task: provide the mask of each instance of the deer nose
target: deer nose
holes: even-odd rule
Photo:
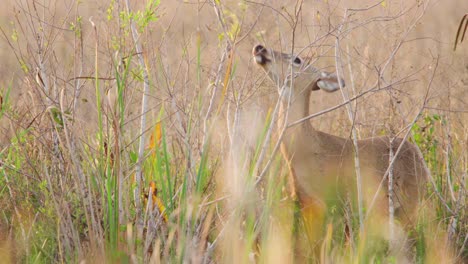
[[[259,55],[265,52],[266,52],[266,48],[264,46],[260,45],[256,45],[253,49],[252,54],[253,52],[254,57],[255,55]]]
[[[267,64],[267,63],[271,61],[269,58],[267,49],[263,46],[261,45],[257,45],[253,48],[252,52],[254,59],[254,61],[258,64],[263,66]]]

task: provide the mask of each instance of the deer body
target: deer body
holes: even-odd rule
[[[319,131],[313,128],[308,120],[286,130],[282,140],[281,147],[282,153],[288,164],[290,171],[290,182],[293,196],[297,195],[305,218],[309,218],[314,228],[320,225],[329,200],[337,199],[351,193],[351,198],[355,199],[356,182],[352,140],[339,137]],[[319,90],[333,92],[339,89],[339,81],[344,87],[344,82],[338,79],[336,75],[321,71],[306,64],[301,58],[267,49],[259,44],[253,50],[254,61],[262,67],[279,88],[284,86],[286,90],[281,99],[282,103],[279,119],[279,126],[296,121],[309,115],[309,102],[312,91]],[[402,148],[393,165],[393,170],[396,216],[405,224],[412,221],[418,202],[419,193],[426,178],[423,162],[419,157],[416,147],[409,142],[398,139],[394,139],[392,146],[394,154],[402,143]],[[359,156],[365,206],[369,206],[389,166],[390,142],[389,137],[375,137],[358,141]],[[388,210],[387,185],[388,181],[385,181],[382,191],[378,194],[375,207],[386,215]],[[317,231],[312,236],[318,236]]]

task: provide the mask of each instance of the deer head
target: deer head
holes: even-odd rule
[[[340,88],[340,84],[338,82],[338,78],[335,73],[329,73],[318,69],[314,67],[305,60],[297,56],[283,53],[268,49],[261,45],[258,45],[253,48],[252,52],[254,57],[254,61],[263,68],[270,78],[276,85],[279,89],[285,85],[290,85],[290,81],[293,79],[295,89],[307,92],[315,90],[323,90],[327,92],[335,92]],[[341,87],[345,87],[344,80],[340,78]],[[291,73],[293,74],[293,78],[291,78]]]

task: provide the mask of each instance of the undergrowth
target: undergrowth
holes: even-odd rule
[[[143,4],[136,4],[133,11],[122,6],[123,1],[106,2],[104,17],[90,16],[79,0],[63,5],[39,5],[38,1],[13,2],[19,10],[9,23],[1,25],[3,42],[14,57],[15,74],[0,78],[0,125],[4,136],[0,142],[0,239],[0,258],[10,262],[36,263],[77,262],[99,263],[103,261],[125,263],[242,263],[253,262],[276,263],[292,261],[297,249],[302,247],[301,256],[309,262],[313,255],[295,204],[289,199],[286,164],[270,137],[274,104],[267,111],[249,110],[248,104],[263,99],[259,86],[264,77],[257,71],[253,77],[251,65],[242,61],[251,59],[240,46],[267,40],[259,28],[252,32],[247,27],[256,23],[250,16],[258,13],[258,6],[247,1],[238,4],[207,1],[216,29],[203,25],[176,44],[171,42],[172,26],[178,26],[177,21],[161,26],[166,10],[159,1],[150,0]],[[466,122],[456,118],[456,113],[435,111],[428,108],[411,128],[412,140],[421,150],[436,185],[428,184],[424,203],[435,209],[436,218],[430,224],[443,231],[446,241],[438,241],[452,248],[457,260],[467,258],[468,211],[466,206],[467,154]],[[358,234],[358,217],[353,209],[332,205],[323,230],[323,237],[318,244],[314,261],[332,263],[392,263],[396,261],[388,252],[389,242],[371,234]],[[434,246],[426,242],[431,235],[424,218],[409,236],[414,238],[413,252],[419,262],[425,263]],[[211,53],[202,39],[211,33],[218,42]],[[143,93],[144,71],[149,71],[150,94]],[[276,10],[284,18],[292,17],[292,9]],[[132,20],[137,27],[139,38],[132,38]],[[137,53],[136,42],[142,42],[143,52]],[[148,108],[142,108],[144,95],[150,104]],[[313,40],[318,50],[327,46]],[[143,140],[145,149],[140,153],[138,143]],[[140,122],[143,115],[146,128],[142,131]],[[184,8],[187,2],[170,7]],[[141,167],[141,181],[136,177]],[[348,222],[352,230],[345,230]],[[143,63],[137,59],[142,54]],[[264,172],[262,180],[257,177]]]

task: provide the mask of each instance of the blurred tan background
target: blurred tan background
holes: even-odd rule
[[[430,90],[429,107],[450,110],[466,110],[468,81],[466,55],[468,51],[468,42],[462,43],[454,53],[453,46],[459,21],[468,9],[468,3],[461,1],[384,1],[376,5],[376,1],[304,1],[295,32],[294,50],[304,56],[319,58],[315,65],[334,70],[335,61],[334,36],[346,9],[361,9],[361,11],[348,11],[349,16],[341,31],[340,46],[345,78],[351,96],[367,89],[377,80],[378,71],[392,55],[392,51],[401,41],[401,47],[387,67],[384,76],[389,83],[407,76],[393,96],[398,98],[402,126],[420,107],[437,59],[438,64]],[[42,27],[27,16],[43,16],[53,27],[45,29],[53,40],[46,62],[48,73],[56,80],[57,88],[65,86],[65,94],[72,96],[73,88],[69,80],[75,76],[94,76],[94,52],[96,37],[90,20],[97,26],[99,76],[112,78],[116,45],[128,45],[124,50],[131,51],[131,43],[115,43],[112,36],[119,32],[119,25],[108,17],[110,1],[38,1],[33,4],[29,1],[6,1],[1,11],[2,40],[0,44],[1,63],[0,68],[2,90],[12,84],[12,103],[20,106],[25,103],[30,107],[33,96],[28,88],[38,62],[38,40]],[[177,107],[167,108],[168,112],[180,110],[184,118],[188,118],[186,110],[193,96],[200,95],[208,102],[212,91],[210,85],[216,77],[217,69],[224,50],[226,36],[222,37],[223,32],[211,2],[181,1],[162,1],[157,13],[160,19],[150,24],[150,29],[141,38],[152,81],[151,98],[154,106],[153,116],[157,114],[160,104],[168,101],[169,94],[175,95]],[[291,21],[296,1],[223,1],[225,16],[232,20],[226,22],[227,28],[239,27],[239,33],[234,55],[235,73],[230,84],[231,91],[241,91],[242,104],[263,116],[277,95],[270,82],[263,81],[264,73],[252,66],[250,49],[258,42],[288,53],[291,49]],[[390,109],[389,92],[366,95],[357,103],[358,122],[365,136],[378,133],[385,128]],[[92,80],[83,80],[79,104],[76,110],[76,121],[87,127],[92,125],[96,110],[94,100],[95,93]],[[321,129],[345,134],[349,131],[343,109],[318,118],[314,122]],[[343,101],[340,94],[317,94],[312,97],[312,113]],[[83,47],[78,46],[72,26],[81,20]],[[137,108],[132,116],[137,120],[141,88],[137,84],[132,99]],[[197,80],[197,43],[200,43],[201,80]],[[466,112],[453,115],[462,127]],[[1,130],[4,135],[11,133],[11,126],[3,124]],[[113,8],[124,10],[123,4],[114,3]],[[103,81],[103,87],[112,87],[112,81]],[[143,7],[133,0],[134,10]],[[82,53],[83,58],[79,65],[76,59]]]

